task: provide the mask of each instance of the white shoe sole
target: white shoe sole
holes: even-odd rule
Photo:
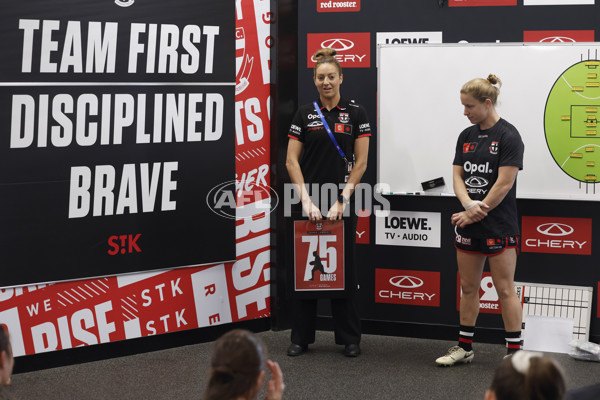
[[[472,362],[474,357],[473,353],[472,355],[469,356],[469,357],[451,362],[445,362],[436,360],[436,364],[440,366],[449,367],[456,364],[468,364]]]

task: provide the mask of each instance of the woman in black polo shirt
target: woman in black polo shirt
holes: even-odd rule
[[[318,111],[312,103],[301,106],[296,113],[289,131],[289,139],[286,164],[288,172],[301,201],[304,216],[312,221],[344,219],[346,289],[342,297],[331,299],[336,344],[345,345],[344,354],[350,357],[359,356],[361,331],[356,298],[358,288],[354,263],[354,253],[356,216],[352,199],[354,190],[366,169],[369,143],[371,131],[366,112],[363,107],[340,97],[340,86],[343,81],[342,69],[335,57],[335,49],[319,49],[313,56],[316,61],[313,80],[319,94],[316,103],[339,148],[334,143],[323,123]],[[315,324],[317,305],[317,298],[305,299],[294,298],[294,318],[288,355],[295,356],[302,354],[315,339]],[[318,199],[318,205],[312,202],[309,190],[333,184],[340,188],[337,199]]]
[[[523,168],[524,145],[516,128],[497,114],[495,107],[501,82],[496,76],[490,74],[487,79],[474,79],[463,85],[460,92],[461,102],[464,107],[464,113],[473,125],[465,129],[460,135],[457,143],[453,165],[453,181],[455,194],[465,210],[452,215],[451,219],[456,231],[455,243],[461,288],[459,340],[458,345],[450,348],[446,354],[435,361],[439,365],[448,366],[458,363],[470,363],[474,356],[472,346],[475,325],[479,310],[479,292],[485,260],[489,262],[493,282],[502,308],[507,354],[512,354],[520,348],[522,313],[520,301],[514,289],[514,277],[520,237],[516,203],[516,179],[518,171]]]

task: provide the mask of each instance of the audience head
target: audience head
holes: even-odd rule
[[[564,399],[566,388],[564,377],[560,368],[556,362],[540,353],[523,351],[519,351],[509,357],[505,358],[496,370],[490,388],[486,393],[485,400],[560,400]]]
[[[204,400],[253,399],[264,383],[266,359],[266,353],[263,343],[249,331],[238,329],[229,332],[220,337],[215,343],[211,363],[211,369],[207,388],[205,392]]]
[[[11,378],[14,365],[14,360],[11,347],[9,334],[6,325],[0,323],[0,383],[4,386],[8,386],[11,382]]]

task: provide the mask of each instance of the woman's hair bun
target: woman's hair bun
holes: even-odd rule
[[[326,57],[332,57],[336,55],[337,53],[338,52],[334,49],[330,48],[321,48],[314,53],[314,57],[317,61],[321,58]]]

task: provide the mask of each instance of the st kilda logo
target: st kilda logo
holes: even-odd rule
[[[236,81],[235,94],[237,95],[243,92],[250,84],[248,79],[252,70],[254,58],[247,54],[246,53],[246,35],[243,27],[241,27],[236,29],[235,36],[236,34]]]

